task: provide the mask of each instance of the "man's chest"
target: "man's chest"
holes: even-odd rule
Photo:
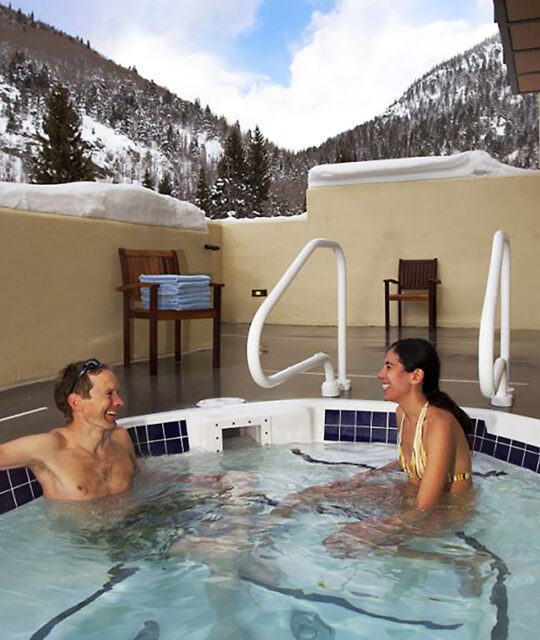
[[[100,455],[93,454],[87,452],[67,449],[58,453],[48,461],[47,468],[40,473],[36,474],[43,487],[45,496],[60,499],[87,499],[119,493],[130,487],[134,472],[134,463],[129,453],[118,447],[112,447]]]

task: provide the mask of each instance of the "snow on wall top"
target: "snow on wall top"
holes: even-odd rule
[[[98,218],[145,225],[170,227],[203,231],[207,229],[204,212],[193,204],[173,198],[136,185],[128,184],[115,184],[92,182],[78,182],[54,185],[40,185],[6,182],[0,182],[0,206],[29,211],[44,212],[90,218]]]
[[[490,156],[487,152],[476,150],[445,156],[436,156],[378,160],[321,165],[313,167],[309,172],[308,179],[309,188],[372,183],[410,181],[451,178],[458,178],[478,176],[530,173],[530,170],[521,169],[501,163]]]

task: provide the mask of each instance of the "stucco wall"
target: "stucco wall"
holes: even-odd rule
[[[383,278],[397,276],[397,258],[439,258],[441,285],[439,289],[439,327],[477,327],[483,300],[493,234],[498,228],[508,231],[512,245],[512,328],[540,329],[540,299],[535,293],[540,227],[540,174],[513,176],[362,185],[308,190],[308,216],[286,220],[209,224],[209,233],[0,209],[0,250],[2,273],[0,387],[54,375],[67,361],[93,356],[111,363],[122,361],[122,296],[113,289],[121,282],[117,249],[121,246],[136,248],[176,248],[184,271],[212,273],[214,279],[225,283],[223,318],[226,322],[250,322],[261,300],[250,296],[253,288],[271,289],[303,246],[314,237],[327,237],[341,243],[348,261],[348,324],[353,325],[384,325]],[[269,318],[270,323],[332,325],[336,323],[336,269],[332,251],[324,249],[313,255]],[[211,345],[211,320],[184,322],[183,350],[190,350]],[[427,306],[411,302],[404,306],[406,325],[427,326]],[[147,322],[136,321],[134,358],[148,358]],[[172,323],[161,324],[159,344],[160,355],[173,353]],[[222,246],[218,253],[204,250],[205,242]]]
[[[94,356],[112,364],[122,360],[122,295],[114,290],[121,282],[117,247],[178,249],[182,271],[212,273],[215,279],[220,280],[220,253],[205,251],[204,243],[222,244],[220,227],[211,227],[208,233],[100,220],[93,220],[41,213],[33,213],[0,208],[0,251],[2,270],[2,298],[0,318],[1,351],[0,366],[0,387],[53,375],[67,362]],[[184,321],[183,349],[188,350],[211,345],[211,320]],[[135,320],[134,358],[148,358],[148,322]],[[173,323],[160,323],[159,354],[173,352]]]
[[[438,325],[450,327],[477,327],[482,306],[493,235],[498,228],[509,232],[512,248],[512,328],[540,328],[540,299],[530,293],[535,288],[540,231],[540,173],[509,176],[361,185],[311,189],[307,193],[308,219],[279,222],[259,221],[223,225],[223,277],[227,285],[224,308],[226,322],[249,322],[260,301],[251,297],[251,288],[271,288],[306,242],[315,237],[326,237],[340,242],[346,255],[348,274],[348,323],[359,326],[384,324],[383,279],[397,276],[397,258],[438,258],[440,280]],[[335,263],[330,250],[321,250],[310,259],[268,321],[278,323],[326,325],[336,324]],[[427,304],[409,303],[403,306],[405,325],[427,326]],[[396,321],[395,303],[392,308],[392,319]]]

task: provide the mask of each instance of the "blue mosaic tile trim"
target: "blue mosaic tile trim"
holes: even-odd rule
[[[127,429],[134,445],[136,456],[154,456],[189,452],[189,441],[187,431],[187,424],[184,420],[133,427]],[[0,471],[0,514],[21,506],[32,500],[41,496],[43,492],[40,485],[30,469],[23,467],[5,471]]]
[[[472,451],[478,451],[494,457],[501,460],[526,468],[540,474],[540,448],[517,440],[490,434],[486,429],[484,419],[473,420],[475,424],[474,434],[469,437],[469,443]]]
[[[397,429],[395,412],[360,411],[331,409],[325,411],[324,441],[397,443]],[[471,450],[481,452],[506,462],[540,473],[540,448],[520,441],[490,434],[486,429],[484,420],[472,418],[474,429],[472,434],[468,437]]]
[[[375,442],[391,444],[397,443],[397,426],[394,412],[364,411],[329,409],[325,411],[324,441],[354,442]]]
[[[133,443],[137,457],[168,455],[188,452],[190,448],[186,420],[182,420],[131,427],[127,429]]]
[[[4,471],[0,471],[0,513],[4,513],[17,507],[21,506],[42,495],[42,489],[31,470],[25,467]]]

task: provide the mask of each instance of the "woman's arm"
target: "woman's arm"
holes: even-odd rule
[[[417,496],[416,505],[418,510],[427,510],[439,503],[448,481],[448,475],[452,467],[456,447],[451,417],[446,415],[445,411],[440,415],[436,415],[424,429],[423,440],[427,458],[426,470],[421,480]]]
[[[325,485],[321,485],[317,487],[311,487],[303,491],[309,492],[312,489],[317,489],[318,491],[326,489],[345,488],[353,488],[358,486],[364,482],[368,478],[378,473],[400,469],[398,460],[393,460],[381,467],[377,467],[364,472],[359,473],[346,479],[331,482]]]
[[[325,540],[325,544],[331,551],[340,555],[353,555],[361,549],[362,543],[381,545],[393,544],[409,531],[426,526],[430,521],[431,510],[439,503],[448,480],[448,475],[454,460],[456,447],[451,417],[444,414],[435,416],[424,429],[423,443],[427,456],[426,470],[420,482],[416,499],[416,508],[408,509],[396,517],[367,519],[359,522],[349,523]]]
[[[394,470],[399,468],[399,462],[394,460],[381,467],[380,467],[356,474],[348,478],[321,485],[312,486],[295,493],[287,495],[273,511],[275,515],[289,516],[295,508],[315,505],[321,501],[325,501],[331,499],[337,499],[350,498],[350,492],[358,488],[370,477],[378,473]]]
[[[455,443],[451,417],[447,416],[445,411],[435,416],[424,429],[423,442],[427,457],[426,470],[420,482],[416,499],[416,508],[408,509],[402,512],[399,516],[379,519],[346,525],[344,529],[348,534],[367,541],[383,543],[383,539],[391,539],[402,530],[419,525],[430,513],[432,508],[438,504],[443,494],[448,481],[448,474],[451,468],[455,455]]]

